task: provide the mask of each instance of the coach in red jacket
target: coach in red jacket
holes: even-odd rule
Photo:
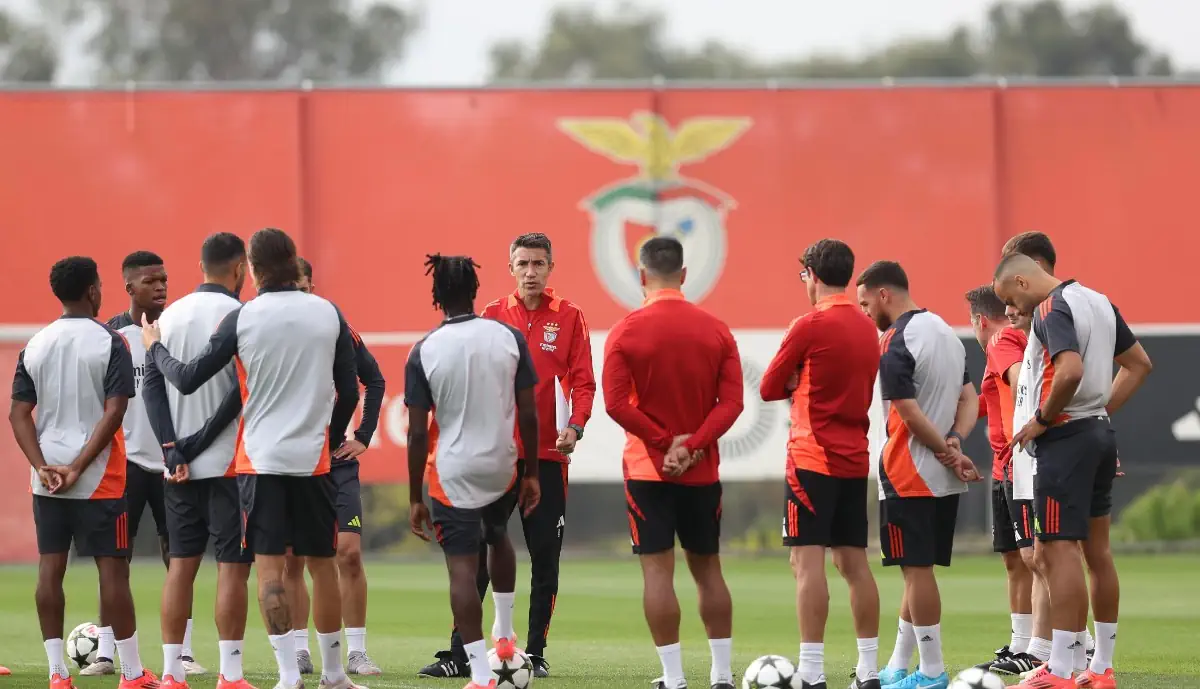
[[[509,268],[518,285],[514,292],[488,304],[480,315],[511,325],[525,336],[539,381],[535,391],[541,436],[538,449],[525,448],[517,436],[519,457],[524,458],[536,451],[540,469],[541,499],[534,511],[522,520],[524,535],[531,558],[531,576],[528,638],[524,647],[533,664],[536,677],[548,677],[549,669],[544,654],[559,584],[559,566],[565,522],[569,456],[584,433],[584,427],[590,417],[596,389],[589,332],[581,310],[546,286],[554,266],[550,238],[538,232],[519,236],[511,243]],[[422,669],[422,677],[469,677],[461,641],[456,631],[451,638],[451,650],[439,652],[436,661]],[[556,384],[571,404],[566,426],[559,428]],[[488,584],[486,544],[481,552],[478,582],[481,599],[486,595]]]

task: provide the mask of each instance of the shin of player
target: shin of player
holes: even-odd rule
[[[627,507],[634,553],[639,556],[643,574],[645,615],[662,664],[663,676],[653,684],[660,689],[685,687],[679,638],[680,611],[674,588],[676,535],[698,590],[700,614],[708,636],[712,658],[710,681],[713,689],[733,689],[731,662],[732,601],[721,570],[719,554],[721,495],[717,441],[733,425],[744,407],[741,364],[736,343],[726,324],[688,302],[681,291],[686,275],[682,245],[674,238],[660,236],[648,240],[639,251],[640,273],[646,296],[645,306],[622,319],[609,333],[604,356],[603,381],[607,412],[628,434],[624,458]]]
[[[950,681],[943,661],[940,634],[941,602],[933,566],[950,566],[959,497],[967,489],[966,482],[980,480],[972,461],[961,453],[961,440],[971,431],[978,417],[978,398],[966,372],[964,347],[951,328],[939,317],[916,306],[910,295],[907,275],[899,264],[881,260],[868,267],[857,280],[859,305],[884,333],[880,341],[880,389],[886,408],[888,437],[879,466],[881,547],[885,566],[901,566],[904,582],[897,646],[880,682],[896,689],[945,689]],[[916,672],[908,674],[913,645],[919,651],[920,663]]]
[[[331,449],[329,439],[343,439],[359,398],[354,366],[353,336],[337,308],[325,299],[299,291],[300,272],[294,241],[279,229],[257,231],[249,242],[249,264],[259,295],[223,318],[201,355],[184,365],[161,344],[157,327],[144,323],[143,334],[154,362],[165,378],[183,393],[188,395],[221,371],[236,357],[245,371],[243,417],[245,421],[237,462],[244,544],[255,556],[260,608],[280,670],[279,689],[288,689],[301,683],[294,647],[291,617],[284,585],[285,553],[289,542],[297,556],[306,558],[313,581],[313,613],[322,659],[322,688],[345,689],[354,686],[344,672],[341,657],[341,606],[335,561],[337,534],[335,490],[329,471]]]
[[[1035,477],[1037,557],[1049,587],[1054,630],[1049,664],[1022,684],[1040,689],[1076,685],[1107,689],[1117,686],[1111,668],[1120,590],[1108,545],[1112,484],[1116,474],[1116,441],[1108,417],[1130,398],[1151,370],[1150,360],[1112,303],[1103,295],[1072,281],[1059,281],[1026,255],[1014,254],[1003,258],[994,275],[995,292],[1010,305],[1033,315],[1030,343],[1032,365],[1022,372],[1021,387],[1028,386],[1027,394],[1016,404],[1031,411],[1029,421],[1014,434],[1013,444],[1036,451],[1038,471]],[[1097,649],[1090,666],[1072,681],[1076,659],[1084,653],[1088,600],[1082,559],[1086,559],[1093,576],[1092,606],[1097,622]],[[1114,379],[1111,371],[1114,359],[1121,369]]]
[[[129,528],[124,492],[126,463],[121,426],[129,399],[135,395],[133,364],[125,338],[94,320],[101,304],[101,284],[95,261],[79,256],[62,259],[51,270],[51,288],[63,307],[63,316],[33,336],[18,356],[9,419],[17,444],[31,465],[31,489],[40,560],[35,600],[48,661],[50,689],[71,689],[72,681],[64,663],[63,630],[65,599],[63,582],[72,542],[80,556],[94,558],[99,574],[101,615],[113,630],[121,657],[122,689],[142,689],[157,686],[157,678],[140,664],[133,601],[129,583]]]
[[[527,516],[536,507],[540,496],[537,456],[527,459],[519,476],[516,449],[511,437],[515,425],[526,447],[537,447],[539,423],[534,396],[537,378],[523,334],[510,326],[474,315],[473,303],[479,286],[474,263],[469,257],[445,257],[438,255],[429,257],[435,307],[444,312],[445,322],[411,349],[405,371],[405,403],[409,410],[408,459],[410,478],[410,523],[413,533],[427,541],[429,526],[445,554],[449,574],[451,609],[469,661],[471,679],[467,689],[494,687],[483,634],[481,602],[476,585],[481,540],[490,547],[490,575],[496,603],[496,617],[492,630],[496,653],[501,660],[511,660],[516,652],[512,614],[516,575],[516,558],[505,527],[516,502]],[[433,412],[439,431],[437,451],[429,463],[429,416]],[[428,479],[432,510],[424,504],[423,483]],[[476,367],[455,366],[451,362],[469,360],[482,363]]]
[[[803,257],[801,276],[814,309],[791,324],[780,348],[762,378],[760,390],[763,401],[791,399],[791,433],[788,444],[786,510],[783,522],[783,543],[791,549],[791,565],[797,581],[797,609],[801,638],[798,668],[802,689],[824,686],[824,633],[828,615],[829,592],[825,572],[825,551],[832,548],[834,563],[848,584],[859,653],[853,689],[878,689],[879,594],[867,560],[867,478],[869,471],[868,418],[879,361],[878,334],[872,322],[844,292],[853,276],[854,256],[849,246],[838,240],[824,239],[807,248]]]

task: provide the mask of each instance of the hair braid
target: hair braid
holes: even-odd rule
[[[432,295],[434,307],[444,311],[447,306],[469,306],[474,300],[478,292],[479,282],[476,269],[480,267],[473,259],[467,256],[443,256],[439,254],[427,255],[425,275],[433,275]]]

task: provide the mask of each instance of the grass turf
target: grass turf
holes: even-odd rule
[[[632,559],[566,561],[548,653],[553,677],[536,683],[568,689],[587,687],[644,687],[660,670],[641,611],[640,572]],[[1117,662],[1122,689],[1200,689],[1200,579],[1200,555],[1119,556],[1123,600]],[[363,682],[373,688],[462,686],[463,680],[417,680],[414,672],[447,643],[449,616],[445,569],[439,561],[415,563],[369,562],[370,598],[368,648],[386,675]],[[962,557],[947,571],[938,571],[944,606],[942,627],[947,664],[953,671],[987,659],[994,648],[1008,642],[1009,626],[1003,571],[998,557]],[[795,658],[798,646],[791,577],[784,559],[730,559],[724,565],[735,604],[734,663],[737,674],[756,656],[773,653]],[[46,687],[46,664],[33,603],[36,569],[31,567],[0,567],[0,663],[14,671],[12,677],[0,677],[0,689]],[[163,569],[154,562],[136,562],[132,574],[143,662],[157,673],[161,671],[158,616]],[[831,569],[831,611],[826,643],[826,666],[830,687],[844,687],[857,656],[845,589]],[[211,674],[189,679],[192,689],[215,687],[218,659],[212,615],[216,570],[205,566],[196,588],[194,654]],[[692,586],[682,567],[677,578],[682,607],[685,667],[693,687],[707,687],[709,658]],[[67,578],[67,628],[95,618],[95,569],[83,562],[74,565]],[[275,686],[275,663],[253,602],[245,656],[248,679],[261,689]],[[891,649],[900,590],[899,571],[876,571],[883,600],[880,663],[886,662]],[[116,686],[115,678],[75,678],[80,689]],[[526,609],[525,586],[518,586],[518,611]],[[518,632],[523,632],[523,614],[518,613]],[[485,625],[490,627],[491,613],[485,609]]]

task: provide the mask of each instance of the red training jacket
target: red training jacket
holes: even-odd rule
[[[540,444],[537,459],[569,463],[569,458],[557,451],[555,377],[559,379],[571,404],[570,423],[585,427],[591,415],[596,389],[591,352],[590,334],[582,311],[574,304],[556,295],[552,289],[547,288],[537,310],[529,311],[516,292],[487,304],[480,315],[505,323],[519,330],[525,337],[539,381],[534,389],[539,421]],[[515,431],[519,457],[528,457],[519,436]]]
[[[1004,378],[1004,373],[1012,366],[1023,362],[1028,337],[1025,332],[1014,327],[1008,326],[993,335],[985,349],[986,367],[981,387],[980,403],[980,416],[988,417],[988,438],[993,451],[993,464],[992,479],[1005,480],[1005,471],[1011,459],[1010,443],[1014,432],[1013,423],[1015,400],[1012,388]]]

